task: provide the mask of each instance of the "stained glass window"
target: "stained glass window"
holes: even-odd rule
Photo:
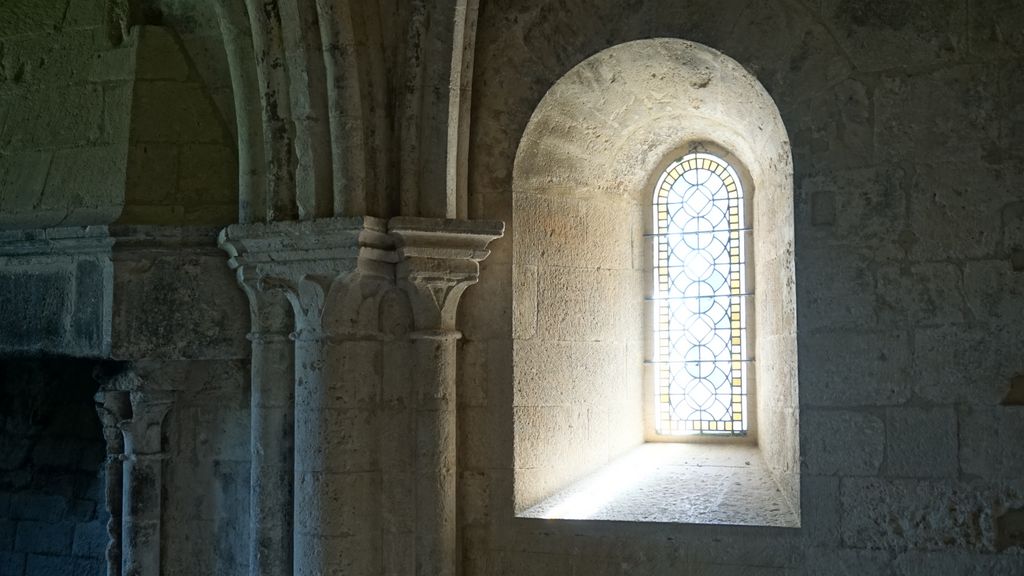
[[[747,303],[749,299],[745,275],[746,257],[743,191],[735,170],[722,158],[703,152],[692,152],[669,165],[660,178],[654,193],[654,282],[653,299],[655,318],[655,428],[662,435],[702,434],[721,435],[744,435],[747,430]]]

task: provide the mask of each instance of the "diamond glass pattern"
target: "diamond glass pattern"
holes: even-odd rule
[[[734,169],[720,157],[695,151],[672,163],[662,175],[655,190],[654,213],[656,346],[654,363],[656,368],[656,429],[663,435],[696,434],[744,435],[747,430],[747,398],[746,300],[744,228],[743,191]]]

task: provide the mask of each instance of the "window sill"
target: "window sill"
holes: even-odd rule
[[[530,518],[763,526],[798,527],[800,521],[771,477],[756,446],[665,443],[648,443],[639,446],[590,475],[518,515]]]

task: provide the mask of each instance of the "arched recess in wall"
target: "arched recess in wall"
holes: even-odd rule
[[[626,43],[602,51],[573,68],[548,91],[531,118],[518,149],[513,176],[514,446],[516,515],[570,518],[552,512],[552,503],[564,498],[590,474],[608,470],[623,454],[628,459],[654,445],[644,416],[646,335],[651,325],[644,299],[652,256],[648,236],[652,190],[663,168],[694,143],[728,154],[730,162],[742,167],[752,210],[756,330],[755,346],[757,395],[750,400],[757,417],[745,450],[755,451],[761,465],[744,490],[766,494],[747,498],[745,513],[653,516],[662,521],[799,526],[799,451],[796,325],[794,276],[792,163],[787,133],[774,102],[758,81],[737,62],[706,46],[678,39],[652,39]],[[732,446],[706,441],[679,445],[681,462],[728,460]],[[763,514],[765,508],[778,508],[785,508],[780,514]],[[731,495],[717,494],[727,508]],[[673,496],[692,501],[693,493]],[[618,498],[606,489],[601,497]]]

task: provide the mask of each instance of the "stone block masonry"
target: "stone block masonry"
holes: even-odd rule
[[[134,69],[134,51],[130,45],[119,46],[112,43],[102,14],[90,0],[32,1],[17,0],[0,5],[0,186],[0,226],[17,228],[109,222],[116,218],[123,204],[124,176],[129,108],[112,107],[120,93],[131,92],[131,76],[111,74],[112,69]],[[97,73],[97,64],[111,66]]]
[[[122,472],[124,414],[102,424],[95,413],[84,359],[110,356],[132,363],[144,385],[174,398],[151,446],[137,452],[129,476],[137,480],[159,470],[164,494],[136,494],[147,508],[136,528],[160,528],[159,538],[128,534],[150,573],[141,576],[1018,576],[1024,573],[1024,4],[1020,0],[0,0],[0,228],[109,227],[91,256],[50,233],[14,242],[34,247],[8,258],[6,236],[0,236],[0,576],[99,576],[105,562],[121,565],[102,545],[132,511],[109,506],[125,487],[105,470]],[[799,473],[801,528],[541,520],[515,517],[517,485],[556,490],[557,476],[516,468],[517,461],[578,467],[614,450],[598,430],[620,430],[642,422],[642,390],[611,386],[643,370],[642,299],[609,308],[594,301],[628,296],[643,278],[624,274],[646,266],[643,224],[649,216],[645,169],[692,137],[751,152],[750,171],[792,177],[794,198],[771,201],[777,182],[753,186],[759,223],[793,211],[793,220],[754,228],[767,241],[752,252],[772,274],[757,328],[780,315],[795,315],[800,366],[759,355],[758,402],[775,411],[758,440],[775,441],[781,478]],[[453,271],[443,246],[422,244],[424,230],[403,228],[410,249],[383,286],[353,282],[335,266],[340,254],[327,235],[306,226],[319,220],[373,216],[507,222],[506,237],[489,245],[478,283],[459,304],[458,324],[430,322]],[[632,66],[590,68],[559,109],[573,118],[529,138],[533,163],[516,160],[534,111],[570,69],[604,51],[643,39],[699,42],[737,62],[782,124],[753,124],[747,132],[682,133],[730,108],[742,119],[761,115],[757,99],[737,98],[718,59],[660,58],[653,50]],[[311,249],[276,262],[308,271],[295,285],[261,283],[261,274],[242,277],[254,316],[209,234],[193,244],[144,238],[127,252],[112,224],[278,224],[305,231],[294,239]],[[792,393],[773,394],[767,380],[797,378]],[[531,165],[553,169],[524,181],[515,174]],[[755,329],[755,339],[775,346],[777,334]],[[517,371],[518,351],[538,369]],[[782,283],[796,301],[778,305]],[[767,141],[780,142],[777,153],[763,153]]]
[[[103,571],[106,542],[102,464],[104,457],[104,445],[93,407],[92,395],[97,385],[93,377],[94,361],[65,358],[21,359],[0,359],[0,451],[4,456],[0,461],[0,573],[4,576],[97,575]]]

